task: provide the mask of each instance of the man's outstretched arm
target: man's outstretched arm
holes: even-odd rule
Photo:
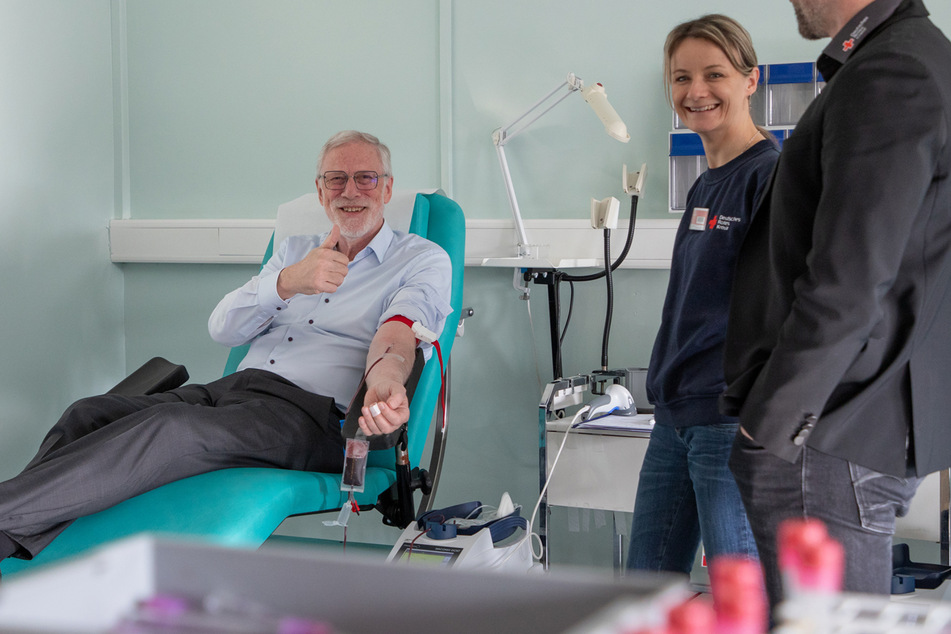
[[[367,436],[391,433],[409,420],[409,401],[405,386],[413,367],[416,348],[416,338],[410,327],[400,321],[389,321],[381,325],[371,343],[367,359],[368,374],[366,379],[367,389],[359,420],[360,427]]]

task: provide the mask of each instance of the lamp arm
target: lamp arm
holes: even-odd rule
[[[561,84],[533,105],[525,112],[505,127],[500,128],[494,132],[493,138],[496,145],[504,145],[511,139],[522,133],[536,121],[546,114],[565,99],[573,92],[584,89],[583,81],[572,73],[569,73],[566,81]],[[514,127],[566,87],[569,88],[566,92],[541,112],[514,132],[509,133]]]
[[[498,159],[500,164],[507,195],[515,223],[515,227],[518,237],[517,256],[522,257],[529,254],[528,244],[528,240],[523,221],[520,212],[513,184],[504,151],[504,144],[497,143],[496,147]]]
[[[522,133],[535,122],[564,100],[572,93],[584,89],[583,81],[570,72],[566,80],[532,106],[525,112],[506,126],[499,128],[493,132],[493,141],[496,147],[506,191],[515,224],[518,240],[518,257],[529,256],[528,239],[521,215],[505,153],[504,146],[508,141]],[[546,108],[513,132],[512,129],[567,87],[567,91]]]

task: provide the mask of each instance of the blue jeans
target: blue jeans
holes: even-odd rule
[[[738,434],[730,463],[754,529],[765,574],[767,591],[771,606],[775,607],[783,596],[776,541],[778,526],[784,519],[809,517],[823,520],[831,537],[842,543],[846,554],[844,590],[866,593],[889,594],[892,573],[892,556],[891,543],[896,517],[906,514],[911,500],[921,480],[916,477],[902,478],[882,473],[817,451],[807,446],[794,464],[775,456],[744,436]]]
[[[640,474],[635,504],[627,569],[676,571],[690,574],[701,539],[709,559],[726,554],[757,558],[757,549],[735,481],[728,467],[728,460],[738,427],[737,423],[679,427],[657,425],[652,432]]]

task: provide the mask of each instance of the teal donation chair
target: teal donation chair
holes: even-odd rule
[[[267,468],[230,468],[194,476],[156,488],[97,513],[77,519],[33,560],[6,559],[1,566],[4,578],[114,540],[142,532],[235,547],[255,548],[261,545],[287,517],[338,510],[348,501],[347,493],[340,491],[341,475]],[[435,428],[428,476],[414,471],[417,481],[423,479],[420,512],[430,509],[432,493],[428,491],[428,479],[437,480],[441,468],[448,403],[440,403],[441,367],[435,350],[422,370],[412,400],[405,447],[410,467],[397,465],[400,447],[370,452],[364,492],[354,495],[362,510],[375,506],[382,511],[404,509],[398,520],[384,513],[384,524],[407,525],[415,516],[413,494],[403,477],[398,484],[397,471],[418,466],[431,429]],[[465,237],[465,220],[460,206],[437,190],[426,193],[395,191],[384,215],[392,227],[424,236],[442,246],[450,256],[453,268],[451,305],[453,309],[439,338],[448,383],[448,359],[461,320]],[[329,231],[329,222],[314,192],[279,207],[275,232],[264,259],[266,263],[275,245],[288,235]],[[169,389],[188,378],[181,367],[163,362],[166,383],[159,389]],[[234,372],[247,348],[232,349],[224,373]],[[400,498],[393,497],[396,488],[402,489]]]

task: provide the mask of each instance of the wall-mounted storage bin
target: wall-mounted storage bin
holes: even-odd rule
[[[776,64],[769,65],[767,70],[768,116],[768,125],[775,126],[790,126],[795,124],[816,95],[815,67],[813,63]]]
[[[774,137],[781,149],[784,142],[788,135],[791,130],[787,129],[775,129],[770,131]]]
[[[687,193],[699,175],[707,169],[707,163],[700,137],[693,133],[671,133],[670,138],[670,151],[669,155],[670,175],[670,188],[669,195],[671,211],[681,211],[685,209]]]

